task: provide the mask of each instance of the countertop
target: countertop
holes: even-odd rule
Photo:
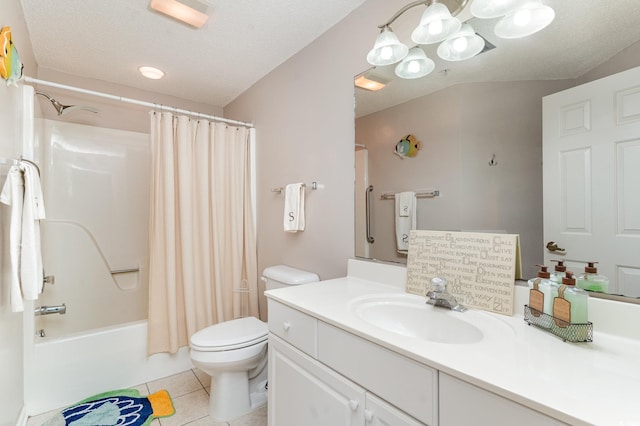
[[[612,425],[640,425],[640,342],[634,339],[600,332],[594,326],[594,341],[587,343],[568,343],[549,333],[529,325],[524,321],[521,307],[515,306],[516,313],[513,317],[474,310],[464,313],[451,312],[461,319],[472,322],[483,331],[483,339],[475,343],[463,344],[437,343],[400,335],[377,327],[363,320],[354,313],[352,307],[355,300],[377,295],[406,294],[402,286],[385,284],[364,278],[349,276],[320,282],[269,291],[267,297],[317,318],[322,321],[378,344],[414,360],[572,425],[581,424]]]

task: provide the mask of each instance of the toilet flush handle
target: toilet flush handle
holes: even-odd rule
[[[284,321],[283,324],[283,328],[286,332],[287,331],[290,329],[291,325],[288,321]]]

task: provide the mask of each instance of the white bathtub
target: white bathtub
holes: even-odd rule
[[[176,355],[158,354],[148,357],[146,352],[147,330],[146,320],[100,329],[59,338],[37,339],[33,345],[25,344],[25,404],[28,415],[34,415],[69,405],[90,396],[106,391],[130,387],[188,370],[192,368],[188,347],[182,347]]]

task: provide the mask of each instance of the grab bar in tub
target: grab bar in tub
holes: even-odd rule
[[[131,268],[127,269],[115,270],[110,271],[111,275],[121,274],[128,273],[139,272],[139,268]]]
[[[34,313],[34,315],[38,316],[39,315],[60,314],[65,314],[66,312],[66,304],[63,303],[62,305],[54,306],[43,306],[35,308]]]

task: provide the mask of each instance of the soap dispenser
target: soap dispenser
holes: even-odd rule
[[[572,272],[567,271],[565,276],[562,281],[563,283],[558,292],[558,297],[554,300],[553,315],[566,321],[568,319],[570,323],[579,324],[588,323],[588,293],[583,289],[576,287],[576,280],[574,277]],[[569,311],[569,315],[566,315],[566,312],[558,312],[558,299],[564,298],[569,303],[568,307]]]
[[[564,261],[560,260],[553,260],[551,261],[556,263],[556,266],[554,267],[554,271],[551,275],[550,279],[554,282],[558,283],[559,285],[562,284],[562,280],[565,276],[566,270],[566,266],[564,265]]]
[[[588,262],[585,268],[584,273],[580,274],[577,278],[577,286],[582,289],[597,292],[603,292],[607,293],[609,288],[609,281],[607,277],[598,273],[598,271],[595,265],[598,262]]]
[[[537,274],[537,278],[533,278],[528,281],[530,289],[530,302],[529,306],[534,309],[549,315],[552,315],[554,298],[558,296],[558,290],[559,284],[553,282],[549,280],[551,274],[547,270],[547,266],[541,265],[537,265],[540,269]]]

